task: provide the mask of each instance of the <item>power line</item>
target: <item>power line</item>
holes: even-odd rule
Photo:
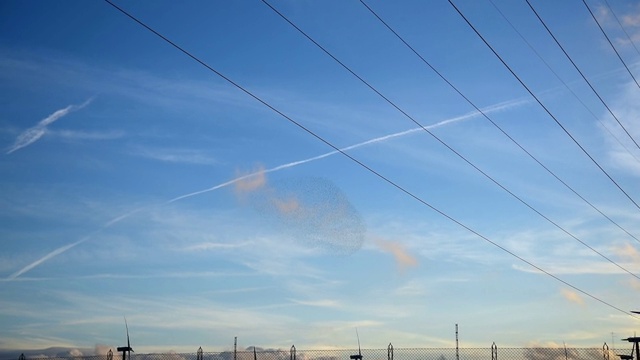
[[[575,138],[560,122],[533,92],[515,72],[497,52],[482,35],[453,2],[452,0],[447,0],[451,5],[476,34],[516,79],[527,91],[545,111],[582,151],[619,190],[640,210],[640,206],[611,176]]]
[[[414,48],[377,13],[363,0],[359,0],[362,5],[390,31],[426,65],[433,71],[468,103],[495,127],[539,165],[557,180],[582,200],[616,226],[621,230],[640,243],[640,240],[604,213],[580,194],[544,164],[512,137],[464,94]]]
[[[610,303],[575,286],[557,276],[552,274],[529,261],[519,256],[442,211],[393,181],[357,159],[353,157],[330,142],[285,114],[259,97],[235,82],[166,37],[109,0],[103,0],[108,4],[173,47],[232,85],[302,130],[340,153],[363,168],[398,190],[402,192],[468,231],[539,271],[586,296],[602,304],[631,317],[639,318]]]
[[[548,26],[528,0],[526,1],[530,8],[555,42],[560,48],[570,62],[578,72],[598,98],[628,136],[640,150],[640,146],[628,131],[622,123],[609,107],[600,95],[595,89],[591,83],[579,68],[561,44],[554,35]]]
[[[507,17],[494,2],[493,0],[488,0],[496,10],[502,17],[518,35],[523,41],[544,64],[549,70],[563,85],[583,107],[585,109],[591,114],[594,119],[600,123],[603,127],[629,155],[633,157],[636,161],[640,163],[640,159],[619,139],[617,135],[612,132],[607,124],[594,113],[559,75],[534,47]]]
[[[629,74],[632,78],[639,89],[640,89],[640,85],[637,80],[633,74],[630,70],[626,63],[617,50],[597,19],[588,5],[585,0],[581,0],[585,6],[600,30],[605,37],[607,41],[616,54],[618,58],[622,63]]]
[[[350,73],[410,120],[417,125],[465,162],[483,175],[492,182],[535,213],[560,230],[592,251],[616,266],[625,272],[640,280],[640,276],[634,274],[594,248],[589,245],[548,217],[499,182],[445,142],[415,119],[364,79],[346,65],[320,44],[316,41],[279,11],[265,0],[260,0],[265,4],[300,33]],[[485,115],[488,120],[531,157],[535,159],[528,151],[521,146],[495,123],[490,118]],[[430,66],[443,79],[452,87],[454,86],[449,82],[438,72],[434,68]],[[467,101],[473,105],[472,102],[458,91]],[[554,174],[541,163],[537,162],[552,174]],[[474,106],[477,110],[484,114],[481,110]],[[556,179],[562,181],[556,175]],[[429,64],[425,59],[425,64]]]
[[[607,0],[603,0],[609,10],[619,25],[629,41],[639,55],[640,55],[640,51],[636,45],[635,42],[630,35],[626,30],[624,26],[615,13],[610,5]]]

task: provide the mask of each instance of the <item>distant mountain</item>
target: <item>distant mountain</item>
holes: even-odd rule
[[[63,357],[65,358],[73,356],[86,356],[95,355],[96,350],[91,348],[84,349],[59,347],[50,347],[50,348],[34,350],[14,350],[0,349],[0,360],[18,360],[18,359],[22,353],[27,359],[34,358],[44,358],[42,357],[50,358]]]

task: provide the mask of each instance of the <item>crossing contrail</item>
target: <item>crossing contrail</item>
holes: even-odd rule
[[[421,127],[418,127],[403,131],[379,137],[355,144],[336,150],[331,151],[317,156],[280,165],[269,169],[265,169],[241,176],[206,189],[185,194],[166,201],[163,205],[170,204],[188,198],[223,188],[253,177],[286,169],[323,159],[346,151],[404,136],[425,130]],[[49,260],[90,239],[97,234],[106,229],[136,213],[140,212],[147,208],[139,208],[114,218],[106,223],[99,229],[77,241],[63,246],[56,249],[37,260],[8,276],[5,280],[13,280]],[[480,112],[474,111],[469,113],[432,124],[423,128],[432,129],[444,126],[453,123],[471,119],[482,114]],[[485,114],[490,113],[525,104],[527,100],[514,100],[493,105],[481,110]]]
[[[240,181],[259,175],[278,171],[315,161],[338,154],[342,151],[348,151],[368,145],[381,142],[395,138],[405,136],[416,132],[425,131],[422,127],[418,127],[407,130],[379,137],[345,147],[339,150],[335,150],[310,158],[292,162],[274,167],[269,169],[262,170],[247,174],[214,186],[210,188],[179,196],[166,202],[168,204],[190,197],[198,195],[232,185]],[[424,127],[426,129],[434,129],[449,124],[470,119],[481,114],[477,110],[469,113],[433,124]],[[490,106],[482,110],[485,114],[524,104],[526,100],[515,100],[513,101],[505,102]]]

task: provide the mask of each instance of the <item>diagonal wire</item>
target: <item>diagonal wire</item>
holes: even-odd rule
[[[123,9],[109,0],[104,1],[123,14],[173,47],[232,85],[244,93],[268,108],[302,130],[325,144],[390,185],[400,191],[449,220],[482,239],[546,275],[592,299],[619,312],[637,319],[640,318],[600,298],[585,291],[555,275],[549,272],[493,241],[419,197],[395,182],[344,151],[303,125],[276,108],[267,102],[209,65],[191,53]]]
[[[545,65],[573,96],[592,116],[595,120],[599,122],[603,127],[629,155],[633,157],[636,161],[640,163],[640,159],[615,135],[606,123],[596,115],[559,75],[524,36],[492,0],[489,1],[501,16],[519,36],[523,41]]]
[[[317,42],[291,21],[283,14],[276,9],[266,0],[260,0],[264,3],[272,10],[325,53],[333,59],[346,70],[377,94],[406,117],[439,142],[465,162],[483,175],[492,182],[535,213],[560,230],[592,251],[627,273],[640,280],[639,276],[631,272],[608,257],[586,243],[538,210],[506,187],[453,148],[403,110],[401,108],[337,58],[325,48]],[[516,144],[531,157],[537,161],[528,151],[521,146],[485,114],[479,108],[474,105],[475,109],[479,111],[506,136]],[[474,104],[459,91],[457,92],[473,105]],[[553,175],[554,174],[539,161],[537,162]],[[440,75],[450,86],[456,88],[441,75]],[[556,176],[557,179],[567,186],[565,183]],[[432,66],[431,68],[439,74]]]
[[[535,9],[528,0],[526,1],[530,8],[559,47],[571,63],[588,85],[594,93],[628,136],[640,150],[640,146],[628,131],[618,118],[609,107],[587,78],[579,68],[557,39],[544,21]],[[590,13],[592,11],[589,9]],[[620,58],[621,62],[623,60]]]
[[[630,35],[626,30],[622,23],[619,19],[618,17],[615,13],[607,0],[603,0],[610,12],[613,16],[620,27],[625,34],[627,38],[638,54],[640,55],[640,51],[636,45],[634,41]]]
[[[604,30],[594,14],[588,5],[585,0],[582,0],[583,3],[592,17],[593,19],[596,23],[609,44],[616,54],[619,59],[622,63],[627,71],[634,81],[639,89],[640,89],[640,85],[637,80],[633,74],[630,70],[626,63],[617,50],[613,44],[609,37]]]
[[[476,34],[493,53],[507,69],[526,90],[556,123],[582,151],[628,199],[640,210],[640,206],[611,176],[595,159],[559,121],[534,93],[515,72],[497,52],[482,35],[453,2],[452,0],[447,0],[451,5]]]
[[[554,172],[545,165],[510,135],[464,94],[428,61],[413,47],[377,13],[363,0],[359,0],[362,5],[375,17],[408,48],[426,65],[434,72],[478,112],[518,147],[539,165],[557,180],[592,208],[628,235],[640,243],[640,240],[604,213],[597,207],[580,194]],[[584,245],[595,251],[594,249],[580,240],[576,239]]]

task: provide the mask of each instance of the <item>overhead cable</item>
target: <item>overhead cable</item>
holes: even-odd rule
[[[603,0],[610,12],[613,16],[620,27],[625,34],[630,43],[634,48],[638,54],[639,55],[640,55],[640,51],[636,45],[634,40],[632,38],[627,31],[625,27],[619,19],[617,15],[615,13],[607,0]]]
[[[560,122],[525,83],[497,52],[493,47],[476,28],[453,2],[452,0],[447,0],[451,5],[462,18],[483,42],[499,60],[514,77],[526,90],[565,133],[580,149],[600,170],[633,204],[640,211],[640,206],[613,178],[583,146],[578,141]]]
[[[451,82],[416,50],[376,12],[363,0],[359,0],[370,13],[376,18],[407,47],[425,64],[456,92],[468,103],[495,127],[533,160],[562,184],[592,208],[636,241],[640,243],[639,239],[624,228],[589,201],[544,164],[511,136],[490,117],[465,95]]]
[[[632,276],[640,280],[640,276],[638,276],[594,248],[567,230],[534,207],[491,176],[428,129],[378,90],[372,85],[346,65],[330,52],[274,7],[266,0],[260,0],[306,38],[334,60],[346,70],[397,110],[461,159],[492,182],[545,220],[601,257]],[[515,144],[520,145],[503,130],[502,133],[512,140]],[[499,129],[502,130],[501,128],[485,115],[485,117]],[[524,148],[520,146],[522,150],[528,153]],[[476,107],[477,110],[484,114],[480,109]],[[472,102],[465,97],[468,102]],[[450,82],[446,82],[453,86]],[[530,153],[529,155],[535,159]],[[544,167],[542,163],[538,163]]]
[[[390,185],[427,207],[461,227],[510,255],[563,284],[584,295],[596,301],[617,311],[634,318],[639,318],[634,315],[594,295],[585,291],[523,258],[497,243],[432,205],[395,182],[344,151],[278,109],[220,72],[188,51],[166,37],[117,5],[110,0],[103,0],[108,4],[144,28],[160,38],[167,43],[221,78],[289,122],[341,154]]]
[[[600,123],[610,136],[614,138],[619,145],[632,157],[640,164],[640,160],[633,151],[631,151],[609,127],[601,118],[594,113],[576,93],[560,76],[542,56],[507,17],[494,2],[493,0],[489,0],[492,5],[501,16],[519,36],[522,40],[542,62],[549,70],[554,75],[582,106],[586,110],[591,114],[594,119]]]
[[[606,33],[602,27],[599,21],[590,8],[586,1],[582,0],[583,3],[586,8],[602,33],[605,37],[607,41],[616,54],[618,58],[622,63],[629,74],[632,78],[639,89],[640,89],[640,85],[622,57],[619,53]]]
[[[526,1],[530,8],[555,42],[559,47],[571,63],[588,85],[619,125],[638,148],[640,150],[640,146],[622,123],[614,113],[609,107],[604,100],[600,95],[595,89],[591,83],[579,68],[571,57],[566,51],[542,18],[528,0]]]

